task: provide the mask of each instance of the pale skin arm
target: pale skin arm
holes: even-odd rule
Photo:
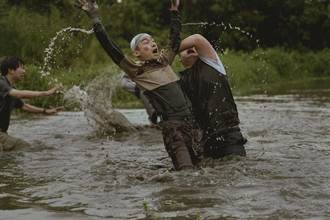
[[[215,50],[210,43],[206,38],[199,34],[194,34],[182,40],[180,47],[180,51],[181,51],[194,47],[196,50],[199,56],[216,60],[218,56]]]
[[[57,113],[58,112],[63,110],[65,108],[63,107],[49,108],[49,109],[37,107],[29,104],[24,104],[22,108],[22,110],[27,111],[25,112],[36,113],[43,113],[48,115],[52,115]]]
[[[180,4],[180,0],[171,0],[171,7],[168,9],[171,11],[178,11],[179,6]]]
[[[23,90],[11,89],[9,93],[10,96],[21,99],[27,99],[44,96],[49,96],[55,94],[58,89],[59,88],[55,87],[47,91],[37,91]]]

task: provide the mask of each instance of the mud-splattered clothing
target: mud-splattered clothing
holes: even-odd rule
[[[192,121],[188,119],[184,121],[180,120],[170,120],[161,122],[163,138],[166,149],[171,158],[173,163],[176,170],[180,170],[186,168],[190,168],[192,164],[197,165],[199,161],[198,153],[198,143],[194,141],[193,132]]]
[[[228,154],[234,154],[245,155],[243,144],[247,141],[241,134],[239,126],[239,120],[237,108],[225,73],[218,72],[220,68],[215,68],[199,59],[192,67],[181,72],[181,86],[189,98],[192,104],[193,113],[199,126],[203,131],[203,137],[201,143],[203,147],[204,155],[216,158],[224,156]],[[240,146],[238,150],[236,146]]]
[[[176,11],[171,11],[171,21],[170,42],[168,48],[161,51],[161,52],[157,59],[147,61],[135,62],[125,56],[122,52],[108,36],[101,22],[97,20],[93,27],[97,38],[106,52],[112,59],[137,85],[144,93],[151,103],[162,120],[166,122],[173,120],[175,120],[179,123],[185,124],[185,119],[192,117],[190,103],[178,83],[179,79],[170,66],[179,50],[181,40],[180,37],[181,23],[179,13]],[[189,161],[188,157],[191,159],[189,148],[190,147],[185,145],[184,138],[178,141],[172,139],[179,135],[185,136],[185,133],[176,134],[177,131],[173,129],[167,130],[167,126],[162,126],[166,132],[163,132],[164,138],[167,146],[172,145],[180,145],[180,151],[175,151],[180,155],[170,154],[176,169],[180,169],[181,166],[175,165],[176,161],[184,161],[184,167],[188,167],[187,161]],[[184,160],[181,156],[182,151],[185,151],[184,155],[186,155]],[[178,147],[166,147],[166,149],[176,149]],[[194,165],[190,162],[190,168]]]

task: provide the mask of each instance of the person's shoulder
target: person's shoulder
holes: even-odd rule
[[[5,86],[9,86],[4,76],[1,76],[0,79],[0,86],[3,86],[1,87]]]
[[[0,86],[1,92],[7,92],[13,89],[15,89],[15,87],[11,85],[7,79],[3,76],[1,76],[0,79]]]
[[[12,87],[8,82],[5,77],[1,76],[0,79],[0,97],[2,98],[6,97],[9,93],[11,91]]]
[[[203,57],[199,57],[202,64],[203,65],[207,66],[216,70],[220,73],[224,75],[226,75],[226,72],[224,67],[220,59],[221,58],[216,59],[216,60],[211,58]]]
[[[208,65],[206,61],[207,60],[202,57],[198,57],[198,58],[194,64],[193,67],[196,67],[202,65]]]

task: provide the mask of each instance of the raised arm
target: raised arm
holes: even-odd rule
[[[196,50],[199,56],[216,60],[218,59],[218,56],[215,50],[212,46],[211,44],[206,38],[199,34],[194,34],[182,40],[180,47],[180,51],[183,51],[190,48],[194,47]]]
[[[121,61],[126,58],[125,57],[125,56],[118,46],[109,38],[100,20],[98,20],[93,24],[94,28],[94,32],[98,40],[103,48],[106,52],[117,65],[120,65]]]
[[[107,34],[99,16],[98,10],[98,6],[95,0],[77,0],[75,5],[79,8],[86,12],[86,14],[92,19],[95,34],[102,47],[115,63],[129,75],[133,76],[137,74],[139,70],[139,65],[137,65],[126,57],[117,45],[111,40]]]
[[[172,63],[176,55],[178,54],[180,47],[181,37],[180,39],[181,25],[181,20],[180,15],[178,9],[180,2],[180,0],[171,0],[171,6],[169,10],[170,10],[171,16],[170,33],[169,40],[169,45],[167,51],[164,52],[165,56],[169,63],[170,64]]]

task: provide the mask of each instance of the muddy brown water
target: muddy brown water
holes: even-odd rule
[[[16,220],[71,219],[75,220],[126,219],[270,219],[330,219],[330,92],[328,90],[316,94],[273,96],[236,97],[240,115],[242,131],[248,139],[246,158],[231,158],[215,161],[206,161],[201,169],[193,171],[177,172],[170,171],[171,164],[164,149],[160,132],[154,129],[142,128],[136,133],[127,136],[96,138],[83,113],[63,112],[56,116],[48,117],[39,116],[27,119],[14,119],[9,132],[32,143],[32,148],[0,154],[0,220]],[[148,123],[143,110],[121,110],[132,122],[143,125]]]

